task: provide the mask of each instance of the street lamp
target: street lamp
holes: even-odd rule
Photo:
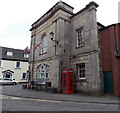
[[[58,46],[58,41],[56,40],[54,40],[54,32],[51,31],[50,33],[50,37],[51,41],[57,42],[56,43]]]

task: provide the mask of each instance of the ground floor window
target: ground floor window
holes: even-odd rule
[[[45,84],[47,82],[48,78],[48,68],[49,66],[45,64],[41,64],[38,69],[37,79],[38,83],[43,84]]]
[[[22,80],[26,80],[27,78],[27,73],[23,73],[22,78]]]
[[[85,73],[86,73],[85,67],[85,63],[80,63],[82,64],[77,64],[77,74],[79,79],[85,79],[86,75]]]
[[[13,79],[13,74],[14,72],[10,70],[7,70],[2,72],[3,74],[3,78],[6,78]]]

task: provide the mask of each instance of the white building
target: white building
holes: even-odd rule
[[[29,68],[28,63],[28,56],[29,58],[28,54],[26,55],[23,50],[15,49],[4,47],[0,47],[0,78],[9,78],[14,79],[20,82],[26,82],[27,76],[28,66]]]

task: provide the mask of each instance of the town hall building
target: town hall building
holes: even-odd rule
[[[94,2],[91,2],[78,12],[74,14],[73,11],[73,7],[61,1],[60,1],[57,3],[47,12],[40,18],[35,22],[32,25],[31,30],[30,28],[31,34],[31,43],[30,64],[30,69],[31,81],[35,81],[39,84],[44,84],[49,83],[50,87],[54,87],[57,88],[57,91],[60,92],[62,91],[62,74],[64,69],[73,69],[75,77],[74,78],[75,86],[74,84],[75,90],[75,91],[87,94],[101,95],[103,88],[103,84],[101,84],[103,81],[102,68],[101,70],[100,51],[98,33],[98,26],[96,17],[96,13],[98,5]]]

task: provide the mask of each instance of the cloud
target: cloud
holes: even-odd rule
[[[30,45],[30,33],[29,29],[30,29],[32,23],[33,23],[37,20],[50,9],[53,5],[59,1],[60,0],[1,0],[0,3],[0,41],[0,45],[12,47],[17,48],[25,48],[26,45]],[[109,25],[115,23],[117,23],[118,15],[118,8],[117,6],[118,2],[114,0],[109,0],[109,5],[107,0],[94,0],[95,2],[99,4],[99,6],[97,9],[97,17],[98,21],[105,25]],[[76,0],[62,0],[65,2],[74,7],[74,11],[75,13],[77,12],[87,5],[91,0],[87,0],[80,2],[82,1]]]
[[[30,46],[30,37],[29,39],[28,35],[20,35],[22,36],[12,37],[7,38],[7,40],[3,38],[0,38],[0,46],[14,48],[19,49],[23,49],[27,46]]]

